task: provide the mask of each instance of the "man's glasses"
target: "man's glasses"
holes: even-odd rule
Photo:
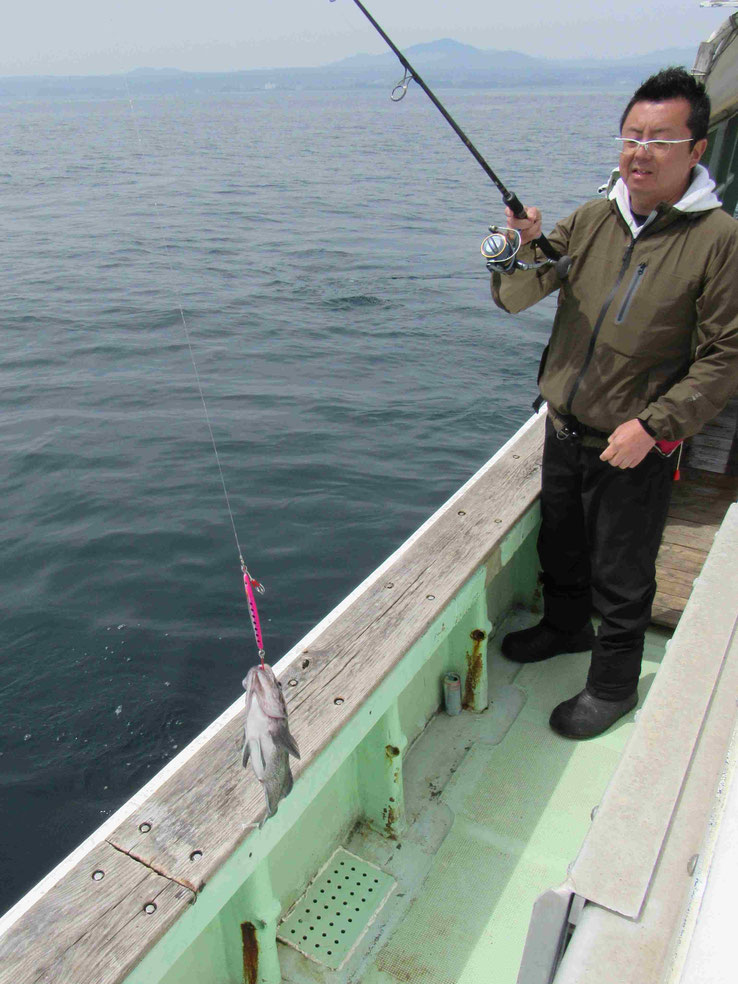
[[[625,153],[634,153],[639,147],[652,154],[659,156],[668,153],[672,145],[688,142],[692,143],[692,138],[686,138],[674,140],[650,140],[642,141],[632,138],[615,137],[615,139],[621,146],[621,151]]]

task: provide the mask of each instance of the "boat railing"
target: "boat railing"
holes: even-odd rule
[[[295,787],[260,830],[255,824],[265,816],[261,785],[239,762],[244,709],[242,697],[94,835],[0,920],[0,981],[14,984],[42,980],[73,984],[152,983],[163,979],[197,935],[216,922],[235,922],[236,949],[222,959],[239,962],[258,952],[260,980],[279,980],[275,929],[280,914],[357,822],[365,822],[392,840],[404,827],[403,753],[442,704],[444,672],[455,671],[462,677],[464,706],[479,712],[488,705],[486,643],[495,620],[515,602],[530,604],[535,585],[534,541],[539,519],[540,466],[544,413],[533,417],[444,506],[274,667],[287,701],[291,728],[303,756],[294,769]],[[280,857],[291,857],[290,889],[280,873]],[[527,563],[525,577],[516,568]]]

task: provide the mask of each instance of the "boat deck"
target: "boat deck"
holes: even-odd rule
[[[681,480],[674,483],[671,504],[657,563],[657,592],[654,602],[652,617],[654,624],[674,628],[688,600],[694,580],[700,573],[715,536],[729,507],[738,498],[738,476],[721,475],[708,471],[688,468],[683,471]]]
[[[506,618],[488,647],[491,706],[483,714],[437,715],[412,747],[405,762],[406,832],[393,842],[361,825],[356,828],[344,848],[392,876],[398,884],[342,967],[332,970],[321,963],[321,954],[341,942],[331,940],[341,915],[317,904],[306,923],[304,944],[286,917],[281,932],[313,954],[311,958],[280,942],[280,961],[283,982],[336,984],[340,982],[438,984],[515,984],[533,903],[540,893],[562,881],[590,826],[593,808],[597,807],[634,725],[635,710],[599,739],[576,743],[555,735],[547,725],[552,706],[579,691],[588,673],[589,653],[565,655],[551,661],[521,667],[502,658],[498,645],[504,633],[527,625],[539,618],[527,612],[514,612]],[[643,703],[671,633],[654,627],[648,633],[640,690]],[[323,904],[325,895],[310,884],[305,899]]]

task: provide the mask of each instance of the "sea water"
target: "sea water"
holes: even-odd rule
[[[490,223],[505,220],[498,192],[419,89],[394,106],[389,99],[386,90],[133,97],[122,80],[119,98],[1,101],[0,193],[4,279],[0,341],[0,868],[0,913],[6,909],[240,695],[241,679],[256,659],[234,537],[187,344],[188,329],[244,559],[268,591],[260,602],[268,661],[275,662],[480,467],[528,416],[554,301],[512,318],[493,306],[480,246]],[[543,208],[546,229],[596,192],[616,161],[612,140],[624,94],[447,90],[438,93],[501,177],[525,202]]]

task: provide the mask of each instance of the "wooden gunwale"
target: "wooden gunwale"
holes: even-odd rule
[[[0,983],[42,981],[106,984],[123,981],[140,960],[197,899],[208,897],[207,886],[243,841],[255,839],[254,866],[270,847],[280,814],[257,837],[245,825],[260,819],[264,812],[262,792],[254,777],[239,764],[244,702],[240,699],[94,836],[0,921]],[[275,666],[287,699],[291,728],[299,743],[303,758],[294,769],[297,786],[279,812],[299,811],[300,778],[350,723],[365,703],[511,531],[539,496],[544,414],[531,418],[503,448],[384,564]],[[93,872],[104,871],[104,878],[95,882]],[[212,896],[206,910],[219,903]]]

